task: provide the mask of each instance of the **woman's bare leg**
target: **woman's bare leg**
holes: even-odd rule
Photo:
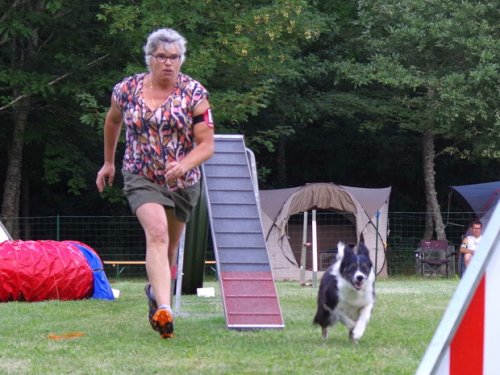
[[[169,247],[169,225],[167,221],[167,216],[163,206],[156,203],[147,203],[140,206],[136,211],[136,215],[143,228],[146,238],[146,269],[149,281],[151,284],[157,305],[170,305],[170,288],[171,281],[169,255],[168,251]]]

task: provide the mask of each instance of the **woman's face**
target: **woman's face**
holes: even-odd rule
[[[163,45],[157,48],[153,54],[150,63],[150,68],[151,72],[158,80],[167,81],[176,81],[178,75],[180,71],[181,65],[181,56],[176,46],[172,44],[170,45]]]

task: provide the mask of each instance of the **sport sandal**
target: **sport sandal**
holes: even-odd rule
[[[159,332],[162,338],[174,338],[173,330],[174,331],[173,319],[173,315],[171,311],[167,309],[161,308],[160,307],[152,317],[153,324],[153,328]]]
[[[148,304],[149,310],[148,316],[149,322],[151,326],[154,330],[157,330],[153,320],[154,315],[158,309],[156,301],[153,297],[152,294],[152,288],[150,283],[147,283],[144,289],[146,295],[148,300]]]

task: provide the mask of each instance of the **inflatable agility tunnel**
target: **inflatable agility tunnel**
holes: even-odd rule
[[[76,241],[53,241],[49,240],[33,241],[8,240],[0,243],[0,302],[17,301],[23,301],[34,302],[46,300],[76,300],[90,298],[113,300],[114,296],[108,280],[105,274],[102,262],[98,255],[91,247]]]

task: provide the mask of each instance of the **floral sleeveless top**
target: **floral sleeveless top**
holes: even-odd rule
[[[114,86],[113,97],[123,114],[123,121],[126,127],[126,147],[123,160],[123,171],[144,176],[149,180],[163,186],[167,186],[165,177],[167,162],[182,160],[194,147],[192,115],[195,108],[202,100],[208,98],[208,92],[201,84],[187,75],[180,73],[175,88],[162,104],[155,109],[150,109],[142,99],[143,82],[148,73],[141,73],[126,78]],[[174,186],[168,186],[171,190],[182,189],[194,185],[199,181],[201,174],[199,166],[188,171],[184,178],[179,178]]]

